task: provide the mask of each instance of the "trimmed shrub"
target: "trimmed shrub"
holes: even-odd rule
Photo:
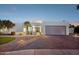
[[[19,33],[19,35],[23,35],[23,33]]]
[[[0,36],[2,34],[0,31]]]

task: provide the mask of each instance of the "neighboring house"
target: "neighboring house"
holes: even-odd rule
[[[78,24],[79,26],[79,21],[73,21],[69,22],[69,24],[74,25],[76,27]],[[74,27],[70,27],[69,30],[69,34],[74,34],[74,30],[75,28]]]
[[[74,32],[74,28],[69,28],[69,34],[73,34]]]
[[[33,27],[29,27],[29,31],[32,32],[33,36],[34,35],[38,33],[40,33],[46,35],[69,35],[69,23],[65,22],[50,22],[36,21],[32,21],[34,22],[30,22],[32,26]],[[27,29],[26,31],[26,28],[24,28],[23,23],[18,23],[20,24],[16,24],[15,29],[16,32],[21,32],[26,33]]]

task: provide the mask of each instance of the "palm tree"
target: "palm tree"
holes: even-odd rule
[[[29,34],[29,29],[27,28],[31,27],[31,25],[29,21],[25,21],[24,23],[24,27],[25,27],[27,31],[26,30],[26,34]]]

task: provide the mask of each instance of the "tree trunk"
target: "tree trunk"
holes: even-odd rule
[[[27,31],[26,34],[30,34],[28,32],[28,25],[26,28]]]

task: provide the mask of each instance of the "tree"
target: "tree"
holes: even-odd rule
[[[75,33],[79,33],[79,25],[75,27],[74,31]]]
[[[69,23],[69,28],[75,28],[75,26],[70,24]]]
[[[32,26],[31,25],[29,21],[25,21],[24,23],[24,27],[25,27],[27,31],[26,34],[29,34],[29,32],[28,28]]]
[[[0,35],[1,33],[2,25],[2,21],[0,19]]]
[[[77,10],[79,10],[79,4],[76,6]]]
[[[3,27],[3,23],[1,19],[0,21],[0,29],[4,28]]]
[[[1,23],[2,25],[2,21],[0,19],[0,30],[2,28]]]
[[[11,28],[15,26],[15,24],[9,20],[0,20],[0,29],[4,29],[2,30],[6,29],[9,30]]]
[[[9,29],[14,27],[16,25],[14,23],[9,20],[4,20],[2,21],[4,26],[2,27]]]

